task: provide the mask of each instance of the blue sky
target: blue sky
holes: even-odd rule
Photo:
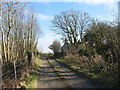
[[[54,35],[56,34],[49,29],[51,29],[51,25],[52,25],[51,21],[55,15],[60,13],[60,12],[72,9],[78,10],[89,13],[90,16],[96,18],[98,18],[100,20],[107,20],[112,21],[114,19],[113,15],[115,11],[117,14],[117,1],[119,0],[105,0],[107,2],[103,2],[104,0],[101,0],[101,2],[97,0],[96,1],[94,0],[85,0],[82,2],[31,2],[30,5],[34,10],[37,15],[38,21],[39,24],[42,31],[42,34],[39,39],[38,44],[38,49],[41,51],[46,53],[47,52],[51,52],[53,51],[48,48],[50,44],[52,44],[53,41],[57,39],[58,40],[60,40],[61,35]],[[47,0],[45,1],[50,1],[48,0]],[[62,41],[61,42],[62,44]]]

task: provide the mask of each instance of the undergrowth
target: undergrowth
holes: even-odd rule
[[[30,72],[30,75],[27,77],[21,80],[21,88],[37,88],[37,81],[39,77],[40,71],[40,59],[35,59],[37,60],[34,60],[32,68]]]
[[[104,58],[103,57],[99,55],[95,55],[95,57],[91,57],[89,58],[85,56],[80,56],[79,58],[79,55],[74,55],[70,54],[66,56],[65,56],[63,60],[63,58],[59,59],[55,59],[58,61],[62,62],[66,64],[72,68],[78,71],[83,73],[89,77],[90,78],[95,80],[99,80],[100,83],[104,84],[104,86],[109,87],[117,87],[118,80],[117,80],[118,78],[117,69],[118,71],[117,67],[118,69],[118,64],[116,63],[111,63],[105,62]]]

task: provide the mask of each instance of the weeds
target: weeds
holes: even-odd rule
[[[96,54],[95,57],[91,57],[89,58],[85,56],[80,56],[79,58],[79,55],[74,55],[70,54],[66,56],[65,55],[64,59],[57,59],[58,61],[66,63],[66,64],[75,69],[85,74],[89,77],[93,79],[99,79],[100,81],[101,82],[105,84],[105,86],[111,86],[112,84],[112,87],[116,87],[117,85],[118,74],[117,72],[118,64],[116,63],[110,63],[106,62],[102,56]]]
[[[35,61],[34,59],[33,66],[33,67],[30,72],[30,76],[25,78],[21,80],[21,87],[28,88],[36,88],[37,86],[37,82],[40,72],[40,59],[36,59]]]

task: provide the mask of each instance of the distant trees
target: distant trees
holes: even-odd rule
[[[53,49],[54,55],[57,55],[61,50],[61,45],[59,41],[57,40],[53,41],[53,42],[49,47],[52,51]]]

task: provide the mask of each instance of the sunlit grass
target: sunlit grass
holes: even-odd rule
[[[34,62],[34,64],[31,71],[30,72],[30,76],[21,80],[21,82],[25,88],[37,88],[37,82],[39,77],[40,71],[40,63],[41,65],[40,61],[42,61],[40,59],[36,59]]]
[[[111,85],[115,86],[116,83],[117,85],[117,80],[114,80],[116,79],[109,77],[112,75],[108,76],[108,73],[107,75],[108,71],[101,72],[99,67],[95,66],[96,65],[91,65],[91,66],[88,64],[84,64],[84,61],[83,63],[81,62],[78,66],[77,63],[75,64],[69,61],[71,60],[67,59],[69,60],[61,59],[55,59],[58,61],[64,63],[75,70],[77,70],[77,71],[82,73],[93,80],[97,80],[98,81],[106,86],[109,84],[111,84],[112,81],[113,84]]]

